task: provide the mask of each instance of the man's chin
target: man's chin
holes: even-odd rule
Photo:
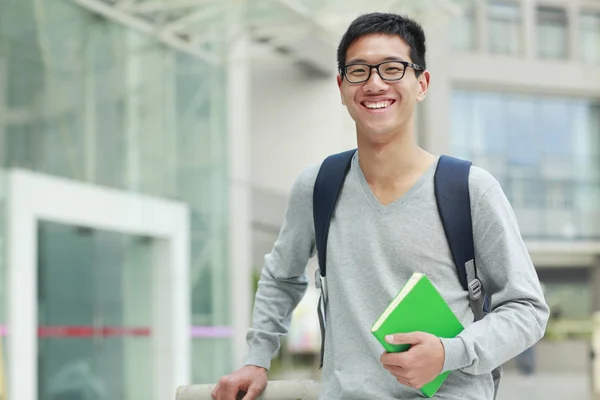
[[[393,134],[395,130],[390,128],[391,127],[369,127],[364,130],[365,137],[366,136],[372,138],[383,138],[393,136]]]
[[[393,140],[394,136],[393,132],[388,130],[373,130],[369,131],[365,131],[358,135],[362,137],[362,143],[369,143],[375,145],[382,145],[388,143]]]

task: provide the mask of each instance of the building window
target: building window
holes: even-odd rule
[[[538,56],[543,59],[563,59],[567,58],[568,39],[567,30],[567,15],[565,9],[556,7],[539,6],[537,9],[537,48]]]
[[[476,45],[475,41],[476,23],[476,19],[475,8],[471,6],[472,7],[464,7],[462,15],[453,21],[452,38],[453,49],[457,51],[467,52],[474,51]]]
[[[600,227],[597,222],[600,217],[600,104],[584,99],[495,92],[485,92],[456,90],[452,97],[452,151],[456,156],[468,159],[492,173],[501,184],[513,206],[523,230],[522,234],[529,238],[600,238]]]
[[[489,52],[496,54],[517,55],[521,53],[522,34],[521,33],[521,19],[520,10],[518,4],[508,1],[491,0],[488,4],[489,40]]]
[[[589,11],[584,11],[580,17],[580,33],[581,57],[584,62],[597,65],[600,64],[600,11],[593,12]]]

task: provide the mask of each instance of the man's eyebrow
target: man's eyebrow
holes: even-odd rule
[[[382,62],[389,61],[407,61],[402,58],[404,57],[393,57],[389,56],[382,60]],[[362,63],[368,64],[367,63],[367,61],[363,59],[358,58],[356,59],[352,59],[347,61],[347,64]]]

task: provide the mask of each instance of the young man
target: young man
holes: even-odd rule
[[[414,21],[397,15],[376,13],[362,16],[353,21],[342,40],[338,51],[339,75],[337,79],[342,102],[355,122],[358,147],[336,206],[329,231],[327,261],[328,318],[320,399],[364,400],[421,399],[419,388],[443,371],[453,371],[435,397],[444,400],[491,400],[494,396],[493,370],[531,346],[543,336],[549,314],[536,273],[519,232],[515,216],[499,184],[489,173],[473,165],[469,181],[477,272],[487,292],[493,298],[493,312],[475,323],[468,297],[459,281],[436,205],[433,178],[438,158],[417,146],[414,131],[414,109],[426,96],[431,76],[425,64],[425,38],[421,27]],[[252,328],[248,332],[249,355],[246,366],[219,381],[212,396],[219,400],[234,400],[239,390],[247,392],[245,400],[255,399],[265,388],[270,360],[279,347],[279,338],[286,333],[291,314],[306,291],[305,267],[309,258],[315,254],[315,234],[312,211],[312,193],[319,165],[307,168],[294,183],[281,232],[272,252],[267,256],[256,297]],[[385,355],[369,328],[416,269],[428,275],[466,328],[457,338],[445,339],[419,332],[394,336],[392,342],[412,344],[409,352]]]

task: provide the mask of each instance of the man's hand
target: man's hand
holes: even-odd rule
[[[384,353],[381,357],[381,361],[384,367],[394,375],[399,382],[404,385],[419,389],[437,377],[441,372],[444,364],[445,356],[445,351],[441,340],[437,337],[428,333],[416,332],[411,333],[390,335],[391,338],[386,337],[387,342],[393,344],[410,344],[411,346],[407,351],[399,353]]]
[[[263,392],[267,385],[267,370],[263,368],[255,366],[247,365],[236,371],[230,375],[221,378],[211,393],[212,398],[218,400],[236,400],[239,392],[247,392],[242,400],[254,400]]]

